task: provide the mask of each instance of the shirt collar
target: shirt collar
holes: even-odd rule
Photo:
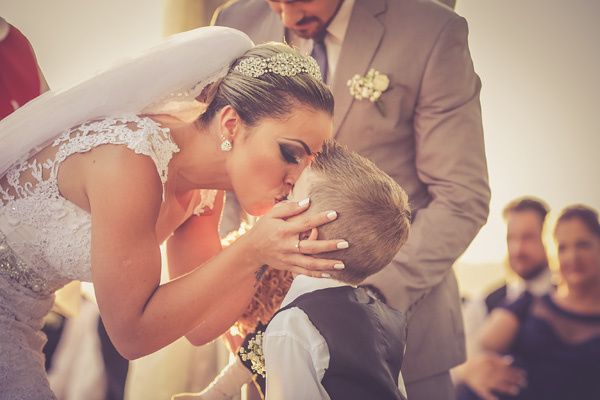
[[[355,1],[356,0],[343,0],[338,11],[327,27],[326,30],[326,40],[331,40],[341,45],[343,41],[347,31]],[[289,42],[300,49],[302,51],[307,54],[311,53],[313,40],[309,39],[304,39],[298,36],[292,31],[286,29],[286,36]]]
[[[511,299],[515,299],[526,290],[536,296],[540,296],[550,292],[553,287],[552,275],[551,270],[547,269],[531,279],[527,280],[520,279],[514,282],[507,283],[507,297]]]
[[[338,42],[342,43],[346,34],[349,24],[351,15],[355,1],[356,0],[343,0],[343,1],[337,13],[333,19],[330,23],[327,28],[327,33],[334,39]]]
[[[281,308],[286,306],[302,295],[311,292],[322,289],[345,286],[350,286],[349,284],[332,279],[326,278],[316,278],[303,275],[297,275],[293,281],[288,292],[281,303]]]

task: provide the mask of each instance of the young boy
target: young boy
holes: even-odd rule
[[[290,197],[295,201],[308,197],[312,200],[308,214],[333,209],[339,213],[336,220],[319,228],[318,238],[346,238],[350,247],[319,255],[324,258],[334,258],[343,261],[345,268],[336,272],[329,278],[314,278],[302,275],[295,276],[287,294],[266,329],[248,337],[239,352],[241,361],[259,378],[266,377],[266,400],[322,399],[343,400],[362,399],[405,399],[402,383],[398,384],[405,342],[406,321],[403,314],[387,306],[366,289],[357,286],[367,277],[377,272],[389,264],[407,238],[409,229],[410,213],[406,194],[397,183],[368,160],[332,142],[326,144],[323,150],[303,173],[295,185]],[[214,382],[197,399],[221,399],[233,393],[227,389],[248,379],[248,373],[241,370],[239,362],[230,366],[220,377],[220,383]]]

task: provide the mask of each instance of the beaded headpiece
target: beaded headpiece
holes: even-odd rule
[[[249,57],[242,60],[233,68],[233,70],[246,76],[257,78],[268,72],[274,73],[283,76],[294,76],[302,73],[306,73],[310,75],[314,78],[320,81],[322,80],[321,72],[317,63],[312,57],[299,55],[290,53],[279,53],[269,58]]]

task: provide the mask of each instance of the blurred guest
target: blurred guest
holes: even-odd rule
[[[539,296],[547,293],[553,289],[552,275],[548,265],[547,253],[543,241],[543,231],[548,208],[544,202],[538,199],[530,197],[523,197],[512,201],[503,209],[503,216],[507,225],[507,234],[506,239],[508,254],[508,265],[511,277],[503,285],[479,298],[468,301],[464,309],[464,314],[465,331],[468,351],[474,350],[472,345],[477,333],[481,328],[490,312],[496,307],[516,300],[524,291],[528,291],[535,295]]]
[[[34,52],[27,38],[16,28],[0,17],[0,70],[0,119],[2,119],[27,102],[49,89],[41,71],[38,66]]]
[[[451,371],[455,383],[466,383],[482,397],[489,396],[493,391],[510,394],[518,390],[524,383],[524,375],[522,371],[511,366],[511,359],[493,353],[477,352],[474,342],[490,312],[497,307],[515,301],[523,292],[527,291],[537,296],[545,295],[553,289],[551,273],[543,240],[543,230],[548,208],[543,201],[530,197],[512,200],[505,208],[503,214],[507,224],[507,234],[508,264],[513,278],[501,286],[480,298],[476,298],[468,302],[463,310],[467,348],[467,361]]]
[[[600,228],[597,211],[585,206],[578,205],[564,209],[556,224],[555,232],[562,283],[556,292],[537,297],[528,292],[523,293],[514,303],[494,310],[482,330],[479,340],[482,349],[498,354],[511,354],[515,364],[527,372],[527,386],[515,396],[494,395],[477,397],[473,392],[466,393],[461,398],[480,398],[487,399],[506,398],[526,400],[579,399],[600,399]]]

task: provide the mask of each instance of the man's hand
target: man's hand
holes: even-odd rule
[[[484,400],[499,400],[494,392],[503,394],[516,395],[526,386],[526,376],[524,370],[512,366],[512,357],[508,356],[503,356],[493,353],[480,353],[469,359],[461,367],[461,376],[465,384],[469,386],[474,392]]]

